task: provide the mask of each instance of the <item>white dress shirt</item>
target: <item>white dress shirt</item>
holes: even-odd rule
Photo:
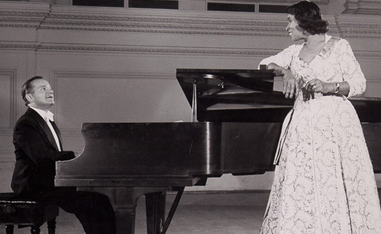
[[[50,121],[54,121],[53,116],[55,115],[52,112],[48,111],[46,111],[39,109],[31,107],[30,108],[36,111],[45,121],[49,127],[52,133],[56,143],[58,150],[61,151],[60,142],[58,136],[51,123],[50,122]]]

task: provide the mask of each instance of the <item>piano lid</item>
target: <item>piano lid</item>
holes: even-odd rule
[[[288,99],[280,92],[274,90],[274,74],[273,70],[215,69],[177,69],[177,79],[186,97],[192,108],[192,113],[198,121],[227,122],[282,122],[285,116],[293,105],[295,99]],[[352,97],[350,100],[356,109],[361,122],[381,122],[381,98],[363,97]]]
[[[197,83],[198,96],[220,96],[236,94],[248,94],[257,93],[258,91],[262,91],[270,93],[274,93],[273,89],[274,77],[273,70],[239,70],[217,69],[177,69],[177,78],[190,104],[192,104],[193,88],[193,84]]]
[[[177,69],[177,79],[192,109],[193,114],[198,121],[248,122],[281,122],[293,104],[293,99],[286,99],[282,93],[274,90],[274,74],[273,70],[269,70],[217,69]]]

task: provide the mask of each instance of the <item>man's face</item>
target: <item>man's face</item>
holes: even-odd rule
[[[46,80],[42,79],[37,79],[32,82],[33,88],[32,92],[27,94],[27,98],[29,102],[29,106],[47,111],[48,110],[54,105],[54,96],[53,91],[50,85]]]

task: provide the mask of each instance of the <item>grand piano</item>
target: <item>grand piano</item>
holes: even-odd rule
[[[261,174],[274,169],[273,160],[283,119],[292,106],[293,100],[284,98],[281,92],[274,91],[274,75],[273,70],[177,69],[177,79],[191,107],[192,122],[156,123],[82,123],[82,133],[86,143],[83,153],[75,159],[69,161],[57,162],[55,182],[56,186],[76,186],[79,190],[94,191],[108,195],[114,206],[117,218],[117,234],[133,234],[135,229],[135,212],[138,199],[144,194],[146,199],[147,233],[152,234],[166,233],[185,187],[190,186],[204,185],[209,177],[219,177],[224,174],[243,175]],[[381,100],[376,98],[358,98],[352,100],[360,117],[376,173],[381,172],[381,146],[378,137],[381,133]],[[178,192],[167,215],[165,209],[166,194],[168,191]]]

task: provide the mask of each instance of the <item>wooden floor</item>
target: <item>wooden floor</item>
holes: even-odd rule
[[[259,234],[261,222],[268,198],[268,192],[240,192],[218,193],[201,193],[184,193],[175,215],[167,232],[169,234]],[[80,224],[74,215],[65,212],[60,209],[60,215],[57,219],[57,225],[56,234],[83,234],[84,232]],[[146,234],[145,219],[145,203],[143,196],[138,202],[135,234]],[[19,229],[15,228],[15,234],[29,234],[29,228]],[[169,209],[175,196],[172,194],[167,195],[167,209]],[[42,234],[47,233],[45,224],[41,229]],[[5,233],[5,227],[1,226],[0,234]]]

